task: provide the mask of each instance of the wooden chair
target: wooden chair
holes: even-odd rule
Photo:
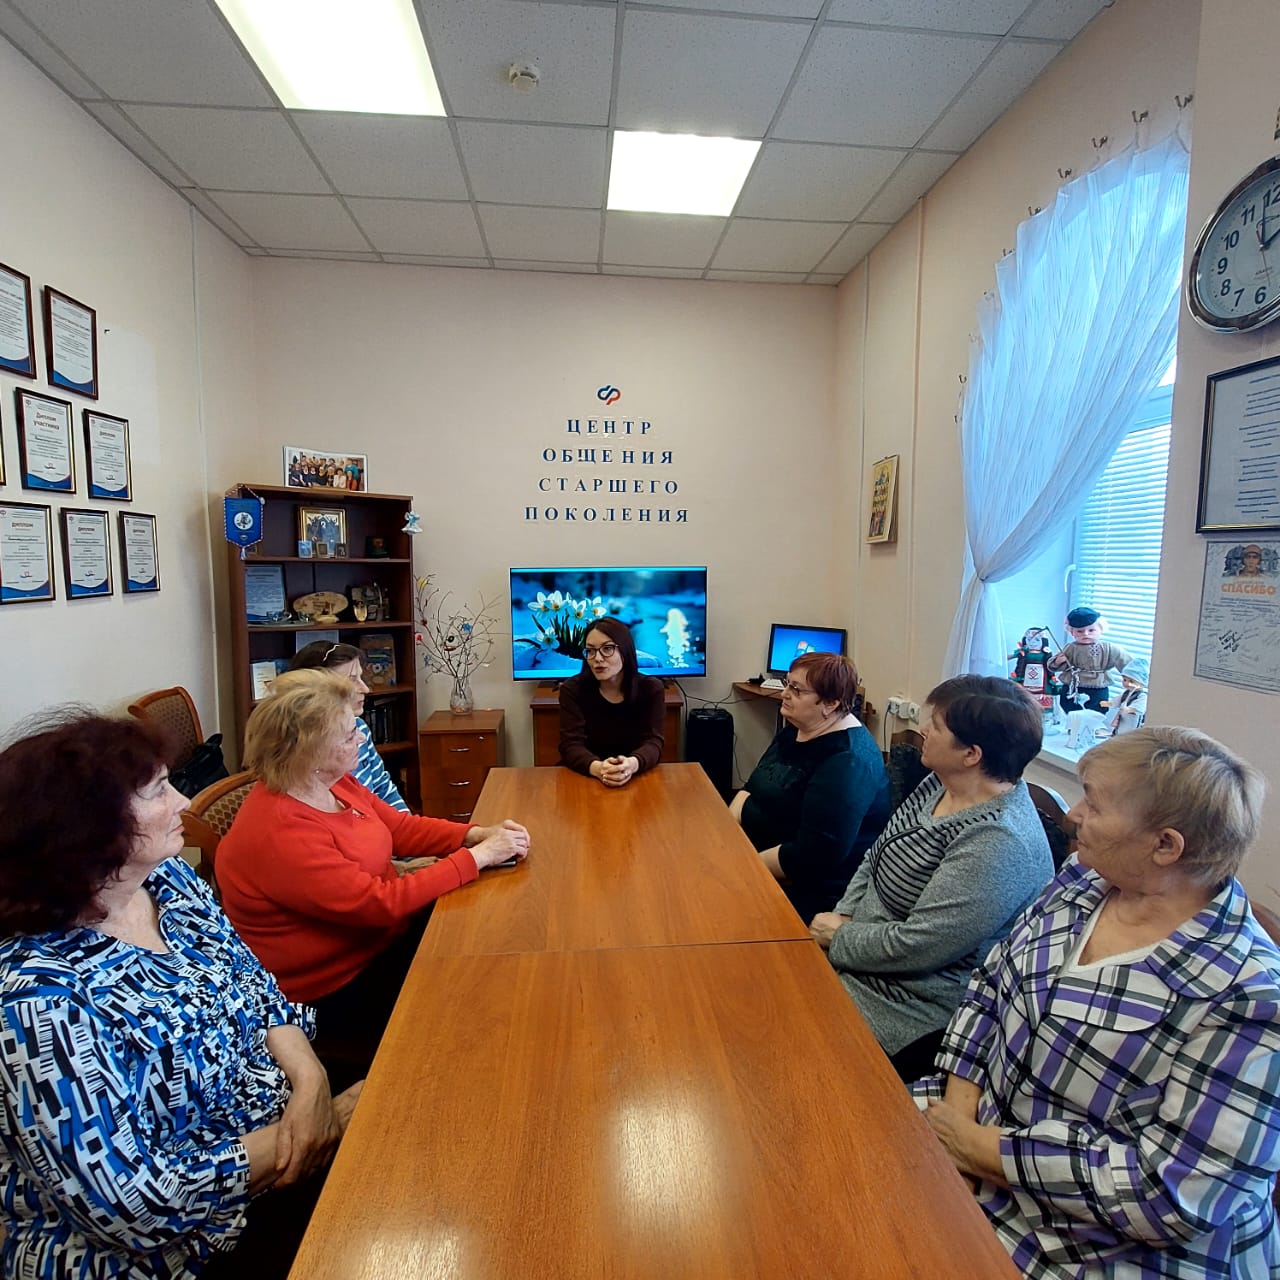
[[[257,775],[251,771],[242,771],[212,784],[197,795],[182,816],[185,845],[200,849],[201,859],[198,869],[200,874],[213,885],[216,893],[216,853],[219,842],[229,829],[242,803],[257,780]]]
[[[128,713],[137,718],[155,722],[172,740],[178,753],[172,767],[179,767],[187,762],[195,750],[204,740],[198,712],[188,692],[181,685],[148,693],[128,707]]]
[[[929,771],[922,763],[921,758],[924,742],[923,736],[917,731],[908,729],[895,732],[890,739],[890,749],[887,764],[891,785],[891,805],[895,811],[927,775]]]
[[[1076,837],[1076,827],[1067,819],[1068,807],[1062,796],[1050,788],[1034,783],[1027,783],[1028,791],[1044,828],[1048,840],[1055,869],[1059,869],[1075,849]]]

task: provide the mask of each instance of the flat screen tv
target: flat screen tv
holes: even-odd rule
[[[641,673],[662,677],[693,677],[706,675],[707,568],[679,566],[585,567],[519,567],[510,569],[513,676],[518,680],[557,681],[580,673],[584,638],[594,618],[612,615],[626,624],[633,634]]]
[[[785,674],[797,657],[809,652],[826,652],[844,655],[846,651],[846,630],[841,629],[773,623],[771,627],[766,668],[769,673],[776,675]]]

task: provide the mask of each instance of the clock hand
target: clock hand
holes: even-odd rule
[[[1260,243],[1260,247],[1265,250],[1280,234],[1280,227],[1269,236],[1264,234],[1268,219],[1265,217],[1259,221],[1258,228],[1258,238]],[[1271,219],[1272,222],[1280,223],[1280,217]]]

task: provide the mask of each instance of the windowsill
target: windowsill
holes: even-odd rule
[[[1081,756],[1090,748],[1103,739],[1091,738],[1081,747],[1073,748],[1068,746],[1065,732],[1046,735],[1040,752],[1037,757],[1038,762],[1066,773],[1074,778],[1076,774],[1076,766]]]

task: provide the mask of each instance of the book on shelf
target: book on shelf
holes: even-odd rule
[[[397,684],[396,662],[393,637],[386,633],[368,633],[360,638],[360,647],[364,655],[366,683],[372,688]]]
[[[269,696],[271,683],[277,675],[288,669],[289,662],[287,658],[257,660],[250,664],[252,695],[254,702]]]
[[[402,740],[400,725],[399,701],[396,697],[376,698],[371,695],[366,701],[364,717],[369,726],[373,742],[379,745]]]

